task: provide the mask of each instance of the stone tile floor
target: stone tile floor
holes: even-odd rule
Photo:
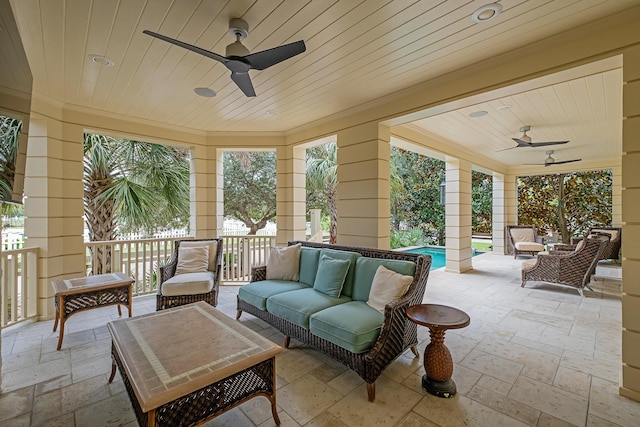
[[[446,341],[455,362],[454,376],[459,393],[451,399],[440,399],[421,390],[420,379],[424,372],[421,362],[408,351],[390,366],[378,380],[376,402],[367,402],[365,384],[355,373],[320,353],[295,341],[277,359],[279,415],[284,426],[640,426],[640,404],[618,395],[621,345],[621,319],[620,280],[599,277],[583,300],[574,289],[533,282],[521,289],[519,276],[521,260],[495,254],[486,254],[473,258],[474,272],[460,275],[438,270],[431,272],[424,301],[451,305],[465,310],[472,318],[471,325],[464,329],[447,331]],[[2,393],[0,397],[0,426],[133,426],[137,424],[119,374],[111,385],[107,383],[111,366],[109,337],[105,324],[118,317],[116,307],[105,307],[74,315],[68,322],[62,350],[56,352],[57,334],[52,332],[52,321],[23,323],[2,331]],[[258,397],[209,422],[205,426],[274,426],[267,399]],[[265,323],[245,313],[241,319],[244,324],[281,345],[283,336]],[[231,316],[235,314],[236,286],[222,286],[218,309]],[[134,300],[134,316],[155,311],[155,296],[144,296]],[[418,327],[421,355],[429,340],[427,328]]]

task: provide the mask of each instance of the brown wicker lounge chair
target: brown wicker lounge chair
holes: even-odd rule
[[[576,288],[581,296],[584,296],[583,291],[585,287],[590,290],[589,284],[600,256],[607,245],[609,238],[601,236],[595,236],[584,239],[573,252],[560,252],[538,255],[537,259],[525,261],[522,265],[522,283],[520,287],[524,287],[527,281],[539,281],[564,285]]]
[[[514,254],[514,259],[521,254],[537,255],[539,252],[544,251],[544,246],[542,242],[542,238],[537,235],[536,227],[533,225],[511,225],[507,227],[507,232],[512,250]]]
[[[610,239],[605,249],[599,258],[602,260],[610,260],[619,261],[619,255],[621,247],[621,240],[622,228],[618,227],[591,227],[586,236],[601,235],[608,235]],[[582,237],[572,237],[570,242],[574,245],[584,238]]]
[[[218,291],[222,268],[222,239],[176,240],[173,258],[165,265],[160,267],[160,282],[158,287],[156,311],[199,301],[204,301],[213,306],[217,306]],[[179,251],[181,246],[185,248],[189,247],[208,246],[208,264],[206,272],[180,274],[176,275]]]

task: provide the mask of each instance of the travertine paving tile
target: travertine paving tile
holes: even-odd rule
[[[253,427],[255,426],[247,416],[241,411],[239,407],[237,407],[215,418],[204,424],[202,427]],[[282,419],[282,413],[279,413],[279,415]]]
[[[374,402],[368,402],[365,390],[356,389],[332,406],[327,411],[345,424],[352,426],[358,425],[369,426],[375,425],[380,426],[394,426],[421,400],[421,395],[398,383],[380,376],[376,382],[376,397]]]
[[[565,421],[579,426],[584,424],[586,421],[588,405],[588,399],[575,394],[526,377],[522,376],[516,382],[508,395],[508,397],[523,404],[527,405]]]
[[[476,384],[478,386],[491,391],[501,396],[506,396],[510,390],[513,384],[508,383],[492,377],[487,375],[483,375]]]
[[[608,359],[601,359],[596,357],[592,357],[569,351],[565,351],[562,356],[560,366],[568,368],[598,377],[606,380],[618,382],[619,380],[620,370],[621,363]]]
[[[20,369],[8,372],[3,372],[2,379],[2,388],[3,392],[8,392],[20,388],[51,380],[53,378],[70,373],[70,364],[68,359],[60,359],[48,362],[33,366]]]
[[[617,393],[618,383],[602,379],[594,376],[591,383],[591,391],[589,399],[589,414],[607,421],[626,426],[637,426],[640,419],[640,404],[622,396]]]
[[[8,423],[7,420],[17,417],[22,414],[28,414],[31,412],[34,393],[34,387],[27,387],[8,393],[0,394],[0,425],[4,423]]]
[[[287,349],[276,357],[276,368],[277,374],[289,383],[303,376],[309,372],[320,366],[322,362],[300,348],[296,348],[292,346],[294,348]],[[283,367],[287,367],[287,369],[283,369]]]
[[[128,397],[126,393],[122,393],[80,408],[75,413],[76,425],[81,426],[90,426],[95,427],[121,425],[129,422],[135,420],[135,416]]]
[[[545,413],[541,413],[537,426],[540,427],[575,427],[575,425],[559,419]]]
[[[72,379],[73,383],[77,383],[96,376],[96,375],[110,373],[112,368],[112,360],[110,354],[102,354],[104,355],[97,356],[91,359],[83,360],[72,364],[71,369]]]
[[[305,376],[290,383],[286,386],[278,390],[278,404],[297,422],[302,425],[314,418],[327,409],[336,402],[341,399],[342,395],[324,383],[311,376]]]
[[[364,380],[356,373],[352,370],[348,370],[334,379],[327,383],[330,387],[338,392],[343,396],[348,394],[358,387],[361,388],[363,393],[366,393],[366,388]]]
[[[461,361],[459,365],[467,367],[478,372],[492,376],[508,383],[514,383],[523,369],[524,365],[475,349]]]
[[[620,424],[613,423],[594,416],[589,414],[587,422],[587,427],[620,427]]]
[[[528,425],[509,417],[487,406],[461,395],[457,395],[449,399],[443,399],[430,395],[426,395],[413,409],[414,412],[441,427],[478,426],[504,426],[523,427]]]
[[[559,367],[553,382],[553,385],[560,388],[584,397],[588,398],[591,384],[591,376],[588,374],[564,367]]]
[[[323,412],[323,413],[319,415],[307,423],[304,427],[349,427],[331,414],[327,412]]]
[[[540,415],[540,411],[489,390],[475,385],[465,396],[496,410],[503,414],[520,421],[530,426],[535,426]]]
[[[411,411],[408,415],[397,424],[398,427],[438,427],[438,425],[417,414]]]

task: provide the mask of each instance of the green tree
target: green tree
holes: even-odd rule
[[[476,171],[472,171],[472,231],[478,233],[491,233],[492,229],[493,190],[492,181],[492,176]]]
[[[569,173],[521,177],[518,178],[518,217],[519,223],[536,225],[542,235],[551,232],[559,232],[564,242],[568,242],[571,236],[585,234],[591,226],[600,225],[611,225],[612,213],[612,170],[600,170]]]
[[[312,197],[316,198],[315,203],[321,200],[325,201],[324,206],[328,209],[330,218],[330,243],[337,243],[337,186],[338,182],[337,177],[337,147],[336,142],[331,142],[307,150],[307,161],[306,170],[307,188],[311,190]]]
[[[18,149],[18,144],[19,136],[22,124],[20,120],[5,116],[0,116],[0,201],[12,201],[13,186]]]
[[[224,214],[242,221],[250,229],[249,234],[254,236],[258,230],[264,228],[270,220],[276,217],[276,157],[275,152],[225,152],[223,160],[224,164]]]
[[[398,180],[403,182],[403,187],[397,185],[397,189],[404,188],[404,192],[394,196],[391,201],[392,227],[398,226],[402,223],[406,223],[409,228],[418,228],[422,230],[426,242],[443,245],[445,240],[445,216],[444,206],[440,205],[440,183],[444,179],[445,162],[392,146],[391,155],[391,170],[395,171]]]
[[[189,165],[186,150],[178,148],[123,139],[117,139],[102,135],[85,134],[84,143],[84,213],[91,241],[114,240],[123,227],[135,231],[143,230],[149,232],[175,224],[187,225],[189,215]],[[110,266],[110,252],[91,254],[98,259],[97,265],[103,266],[102,256],[107,256],[106,265]],[[92,271],[95,275],[103,271]]]

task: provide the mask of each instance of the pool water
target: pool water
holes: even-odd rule
[[[446,264],[445,248],[437,247],[420,247],[408,250],[404,252],[423,254],[427,255],[431,255],[432,259],[431,270],[432,270],[444,267]],[[484,252],[478,251],[473,251],[473,256],[479,255]]]

